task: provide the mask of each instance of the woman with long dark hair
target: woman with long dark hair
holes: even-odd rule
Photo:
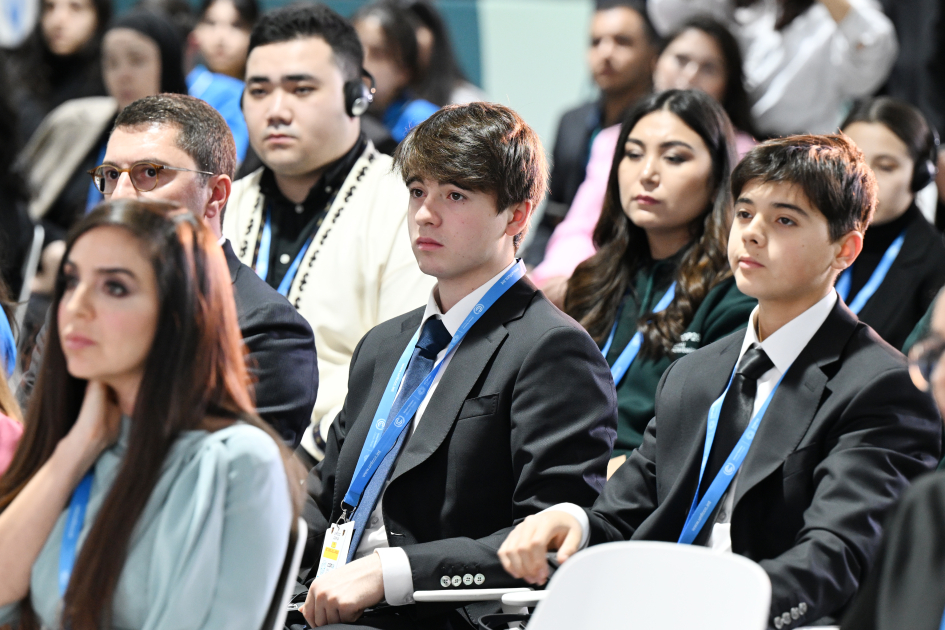
[[[288,456],[273,433],[253,412],[227,265],[214,236],[191,214],[156,202],[121,201],[104,204],[85,217],[70,234],[54,297],[49,340],[21,442],[10,468],[0,480],[0,547],[0,625],[20,621],[20,627],[235,628],[258,630],[268,609],[285,558],[301,476],[291,472]]]
[[[738,292],[727,259],[727,242],[732,204],[729,182],[734,160],[733,131],[721,106],[705,92],[670,90],[649,96],[632,109],[622,125],[601,217],[593,234],[597,253],[577,267],[568,284],[564,311],[580,322],[601,346],[613,371],[618,393],[618,435],[613,454],[618,461],[641,443],[644,430],[654,413],[655,391],[663,372],[673,360],[745,326],[755,301]]]
[[[39,20],[32,34],[13,54],[13,84],[16,88],[16,100],[20,121],[19,132],[21,144],[27,142],[46,114],[68,100],[105,94],[99,61],[101,39],[112,13],[111,0],[42,0]]]
[[[654,91],[662,91],[668,89],[700,89],[716,99],[722,106],[736,131],[736,147],[740,157],[756,144],[752,138],[755,134],[750,102],[745,88],[742,56],[736,39],[724,25],[709,16],[699,16],[689,20],[673,34],[666,38],[654,71]]]
[[[843,273],[837,283],[838,292],[855,313],[895,348],[902,348],[919,321],[930,308],[938,292],[945,283],[945,244],[940,233],[927,221],[916,204],[916,194],[935,180],[939,138],[919,110],[906,102],[888,97],[879,97],[856,104],[841,127],[864,154],[876,177],[878,188],[877,206],[869,228],[864,235],[863,249],[853,266]]]

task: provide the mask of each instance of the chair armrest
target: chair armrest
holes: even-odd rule
[[[415,591],[413,597],[415,602],[460,602],[483,601],[499,601],[507,594],[521,592],[529,592],[533,589],[522,587],[516,588],[474,589],[457,589],[430,591]]]
[[[504,607],[528,608],[532,608],[545,599],[547,591],[542,590],[540,591],[524,591],[509,593],[502,596],[501,600]]]

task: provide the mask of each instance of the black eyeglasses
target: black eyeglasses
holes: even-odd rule
[[[87,172],[92,176],[96,188],[104,195],[112,194],[122,173],[129,173],[132,184],[138,192],[148,192],[152,190],[158,185],[159,175],[162,170],[190,172],[211,176],[215,173],[146,162],[137,162],[127,169],[123,169],[110,165],[101,165]]]
[[[914,383],[919,390],[925,392],[930,390],[932,375],[945,353],[945,340],[935,334],[918,343],[909,352],[909,372]]]

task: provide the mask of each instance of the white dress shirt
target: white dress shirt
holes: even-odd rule
[[[746,89],[753,104],[752,115],[759,130],[765,134],[785,135],[795,133],[835,133],[850,100],[872,94],[886,79],[896,59],[898,48],[894,26],[876,0],[850,0],[850,10],[838,24],[823,3],[816,2],[780,31],[774,29],[780,4],[777,0],[760,0],[749,7],[737,8],[732,0],[647,0],[647,10],[656,28],[664,37],[693,17],[707,14],[725,23],[738,40],[742,52]]]
[[[780,328],[764,341],[759,342],[757,331],[757,305],[752,312],[736,365],[752,344],[758,343],[775,365],[758,379],[752,414],[756,414],[782,377],[826,320],[839,297],[834,289],[826,296],[801,314]],[[732,552],[730,532],[734,498],[739,472],[734,477],[723,499],[707,544],[709,548],[724,552]],[[564,511],[575,517],[582,526],[581,550],[586,547],[589,537],[589,520],[585,511],[576,504],[562,503],[547,509]],[[703,479],[703,485],[710,484],[712,480]]]
[[[384,492],[382,492],[363,535],[355,555],[356,560],[376,552],[381,560],[386,603],[395,606],[413,603],[413,580],[409,560],[403,549],[389,546],[382,510]],[[514,261],[484,284],[462,299],[444,314],[435,299],[436,287],[431,291],[420,327],[431,317],[440,318],[448,332],[454,336],[473,308],[502,276],[514,265],[522,263]],[[443,363],[413,418],[411,425],[411,435],[419,424],[427,406],[449,364],[455,351],[447,357],[445,348],[437,355],[436,364]]]

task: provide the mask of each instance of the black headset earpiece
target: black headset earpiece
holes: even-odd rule
[[[371,74],[362,68],[360,79],[346,82],[344,86],[345,107],[349,116],[354,117],[358,117],[362,115],[366,112],[373,101],[375,89],[375,80]],[[366,78],[369,82],[369,86],[362,80]]]
[[[936,130],[930,127],[930,147],[929,152],[925,158],[917,162],[915,166],[911,187],[912,192],[916,193],[928,186],[934,179],[938,171],[937,165],[940,140],[939,136]]]

